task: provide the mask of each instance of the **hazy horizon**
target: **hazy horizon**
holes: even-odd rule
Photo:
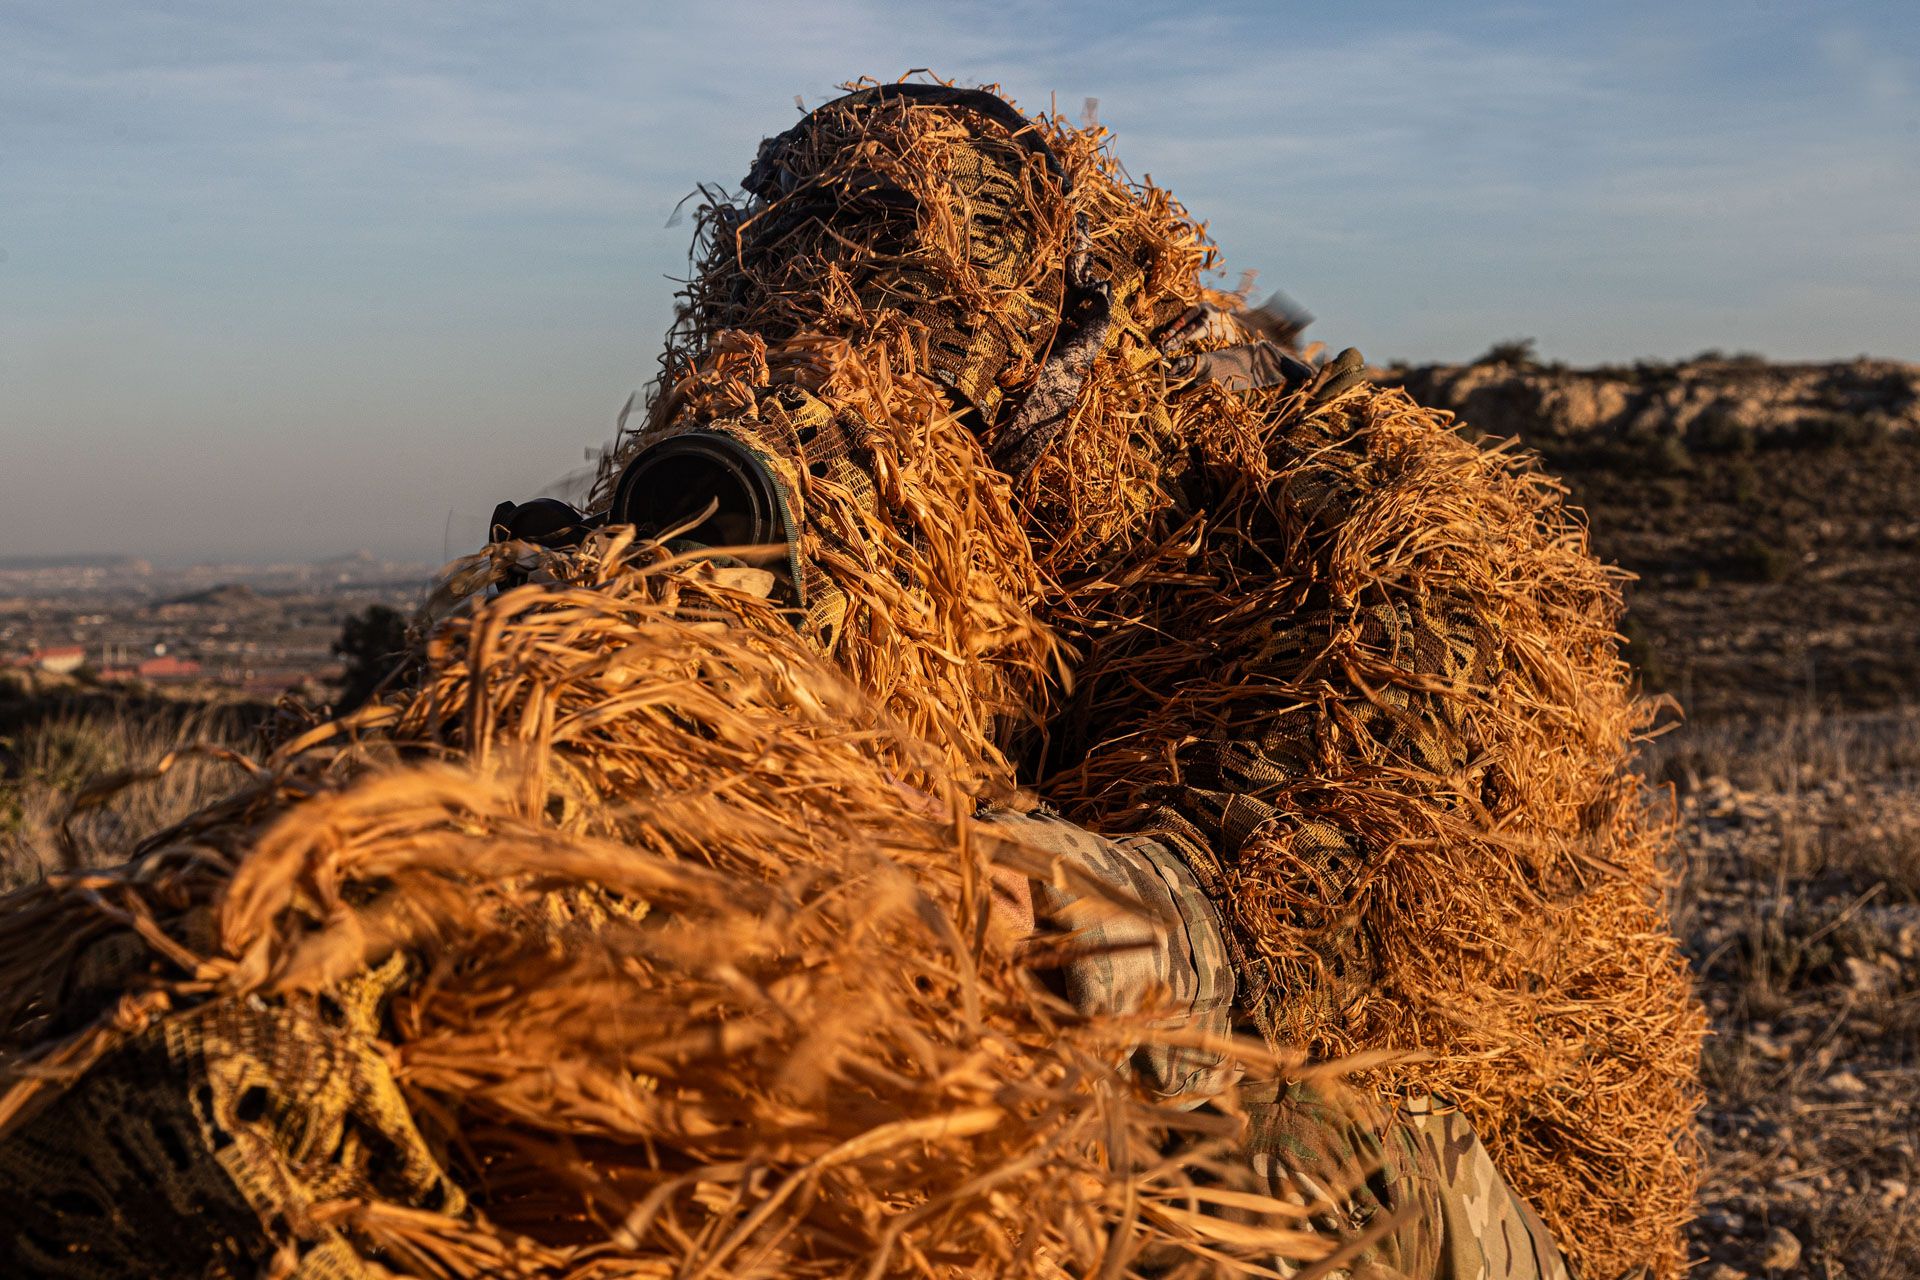
[[[806,5],[569,3],[534,16],[515,5],[331,3],[272,11],[230,0],[189,0],[162,13],[124,2],[34,10],[0,1],[0,496],[0,555],[130,554],[161,562],[316,559],[364,547],[388,559],[434,560],[472,547],[495,501],[538,493],[611,435],[616,412],[652,376],[692,227],[673,211],[701,182],[732,189],[763,138],[858,74],[893,78],[922,65],[966,83],[997,81],[1028,111],[1095,100],[1129,171],[1166,185],[1213,228],[1232,279],[1251,268],[1320,317],[1309,335],[1384,360],[1468,359],[1500,339],[1533,336],[1543,355],[1581,363],[1752,349],[1778,360],[1920,356],[1920,18],[1910,4],[1532,5],[1377,5],[1364,14],[1238,3],[1180,16],[1142,3],[954,6],[903,13],[861,0]]]

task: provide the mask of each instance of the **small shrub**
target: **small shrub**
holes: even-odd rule
[[[1736,421],[1722,406],[1715,405],[1702,412],[1688,427],[1687,443],[1690,448],[1706,454],[1730,454],[1751,451],[1755,446],[1754,431]]]
[[[1820,414],[1803,418],[1792,426],[1786,437],[1789,447],[1805,449],[1863,448],[1876,443],[1885,437],[1886,429],[1882,423],[1865,416],[1841,414]]]
[[[1494,343],[1485,353],[1470,362],[1476,366],[1524,369],[1536,367],[1538,363],[1535,340],[1531,338],[1517,338]]]
[[[1672,434],[1646,437],[1637,443],[1636,469],[1658,475],[1683,475],[1693,471],[1695,460],[1684,441]]]
[[[1643,688],[1651,690],[1669,688],[1671,673],[1652,641],[1651,635],[1635,614],[1629,612],[1621,623],[1621,636],[1624,641],[1623,655],[1639,676]]]
[[[1721,562],[1722,577],[1735,581],[1771,583],[1783,582],[1792,575],[1799,559],[1791,549],[1756,535],[1748,535],[1736,543]]]
[[[1670,510],[1682,507],[1688,502],[1692,487],[1683,477],[1672,475],[1658,475],[1647,480],[1644,489],[1649,505]]]

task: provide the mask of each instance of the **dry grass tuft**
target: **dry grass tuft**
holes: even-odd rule
[[[0,739],[0,889],[17,887],[53,871],[79,869],[119,858],[144,835],[177,821],[231,789],[238,775],[217,753],[193,748],[246,749],[254,744],[258,710],[186,703],[133,708],[103,699],[89,702],[23,693],[18,700],[33,714],[19,714],[6,737]],[[145,785],[127,787],[68,821],[73,799],[103,778],[141,770],[175,750],[183,753],[175,767]]]

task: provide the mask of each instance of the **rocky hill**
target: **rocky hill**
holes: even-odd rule
[[[1920,432],[1920,366],[1874,360],[1827,364],[1773,364],[1757,358],[1707,356],[1684,362],[1576,369],[1525,361],[1405,368],[1394,373],[1422,398],[1455,409],[1481,429],[1499,435],[1524,435],[1546,448],[1601,447],[1671,441],[1707,454],[1745,447],[1788,448],[1865,442]]]
[[[1766,712],[1791,704],[1874,710],[1920,699],[1920,366],[1871,360],[1819,365],[1783,365],[1742,357],[1582,369],[1540,364],[1517,357],[1462,366],[1419,366],[1384,371],[1424,401],[1457,412],[1478,433],[1517,437],[1566,480],[1574,500],[1588,511],[1597,550],[1639,577],[1631,590],[1627,631],[1648,686],[1675,694],[1695,717]]]

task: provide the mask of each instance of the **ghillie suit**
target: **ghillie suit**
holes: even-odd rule
[[[781,461],[799,511],[794,573],[815,641],[988,797],[1029,781],[1046,801],[1097,831],[1148,833],[1179,849],[1230,927],[1245,1016],[1272,1041],[1328,1054],[1399,1048],[1427,1057],[1375,1073],[1385,1095],[1433,1093],[1456,1102],[1588,1276],[1679,1275],[1697,1173],[1691,1136],[1703,1020],[1660,905],[1667,827],[1630,768],[1630,743],[1645,719],[1618,651],[1619,577],[1595,561],[1561,491],[1520,454],[1471,445],[1445,416],[1368,383],[1356,352],[1309,368],[1233,320],[1235,300],[1202,284],[1216,258],[1202,230],[1164,190],[1124,179],[1097,129],[1024,118],[944,86],[872,86],[820,109],[762,147],[741,200],[705,209],[701,255],[647,420],[609,461],[602,496],[624,460],[664,435],[702,425],[738,432]]]
[[[476,604],[433,631],[416,687],[304,732],[244,771],[233,797],[146,841],[128,866],[56,880],[0,901],[0,1267],[7,1276],[118,1277],[742,1277],[1142,1275],[1200,1274],[1216,1264],[1324,1257],[1335,1245],[1299,1229],[1307,1211],[1274,1201],[1247,1222],[1214,1217],[1234,1117],[1171,1111],[1141,1099],[1112,1064],[1151,1030],[1125,1018],[1083,1016],[1046,993],[985,909],[990,861],[1051,877],[1051,863],[979,824],[937,757],[795,642],[789,620],[619,532],[540,562],[537,581]]]
[[[985,911],[983,850],[1053,884],[1068,872],[994,836],[1040,795],[1084,824],[1176,850],[1227,929],[1241,1012],[1276,1062],[1275,1043],[1426,1051],[1371,1078],[1381,1096],[1455,1100],[1489,1140],[1497,1162],[1595,1278],[1641,1262],[1672,1276],[1693,1172],[1686,1143],[1699,1019],[1655,902],[1659,837],[1624,758],[1635,717],[1613,641],[1619,593],[1548,485],[1515,459],[1467,446],[1441,417],[1365,384],[1355,358],[1312,368],[1255,341],[1201,283],[1212,249],[1166,193],[1124,183],[1095,131],[1024,120],[981,94],[879,86],[819,110],[761,149],[744,203],[708,209],[702,260],[645,421],[604,475],[603,503],[630,453],[691,430],[725,435],[775,473],[788,528],[786,614],[702,585],[686,565],[634,569],[616,530],[571,553],[496,550],[489,573],[524,555],[535,578],[432,631],[417,685],[282,747],[232,800],[149,842],[129,869],[33,889],[0,909],[0,1177],[39,1196],[42,1223],[100,1222],[98,1255],[61,1253],[68,1275],[105,1275],[169,1248],[168,1217],[236,1223],[231,1272],[634,1275],[1131,1274],[1324,1255],[1280,1201],[1237,1198],[1228,1144],[1267,1161],[1287,1147],[1228,1093],[1212,1108],[1160,1107],[1113,1072],[1115,1052],[1177,1034],[1138,1016],[1088,1015],[1046,995]],[[180,1201],[158,1206],[141,1180],[167,1169]]]

